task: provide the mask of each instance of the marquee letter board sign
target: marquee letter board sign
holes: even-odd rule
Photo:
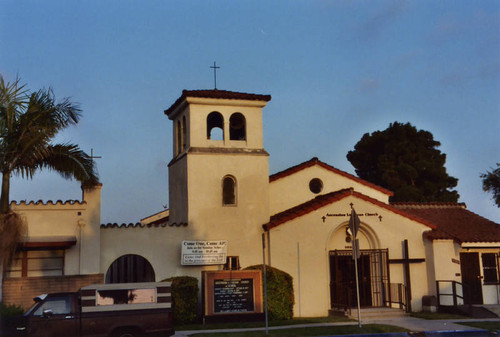
[[[228,240],[220,240],[218,241],[182,241],[181,262],[182,265],[209,265],[224,264],[226,261],[227,248]]]
[[[260,270],[247,270],[241,271],[234,270],[230,271],[203,271],[204,313],[205,316],[244,314],[255,314],[263,312],[262,285],[262,275]]]

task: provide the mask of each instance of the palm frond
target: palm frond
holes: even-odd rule
[[[54,134],[70,125],[78,124],[81,114],[80,104],[71,102],[69,98],[65,98],[60,102],[56,104],[55,101],[55,96],[51,88],[47,90],[43,89],[31,94],[29,100],[25,115],[23,117],[30,120],[40,128],[46,132],[54,132]]]
[[[13,82],[5,82],[4,78],[0,74],[0,136],[3,136],[5,132],[15,121],[27,105],[27,101],[26,96],[28,91],[25,89],[25,85],[20,85],[20,79],[18,78]]]
[[[49,146],[49,155],[42,160],[38,161],[34,167],[35,170],[42,169],[46,169],[53,170],[60,174],[63,178],[68,179],[75,178],[77,181],[88,184],[95,184],[99,182],[98,175],[93,160],[83,151],[76,145],[71,144],[58,144]],[[29,169],[24,172],[29,174]]]
[[[52,145],[51,142],[58,132],[67,127],[78,123],[81,115],[81,110],[78,103],[73,103],[68,97],[57,103],[52,89],[42,89],[30,94],[24,89],[24,85],[20,85],[18,79],[12,83],[6,83],[0,74],[0,170],[4,178],[9,177],[12,173],[31,179],[36,171],[42,169],[49,169],[57,172],[67,179],[74,178],[83,183],[90,184],[98,183],[98,176],[92,159],[75,145],[67,144]],[[9,188],[7,179],[3,184],[0,199],[2,206],[2,213],[8,211]]]

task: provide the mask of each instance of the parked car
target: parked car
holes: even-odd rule
[[[171,282],[153,283],[106,284],[86,286],[77,292],[70,292],[46,294],[36,297],[34,305],[21,317],[11,317],[3,326],[2,336],[51,337],[119,337],[156,336],[170,336],[174,334],[171,304]]]

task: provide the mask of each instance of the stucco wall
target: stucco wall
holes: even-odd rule
[[[59,236],[66,237],[71,236],[75,237],[77,241],[76,245],[66,250],[65,254],[64,269],[64,275],[89,274],[95,274],[99,272],[100,226],[100,209],[101,205],[100,196],[101,185],[95,187],[83,189],[82,201],[50,202],[24,202],[11,204],[12,209],[22,215],[26,221],[30,240],[43,239],[47,237],[55,237]]]
[[[202,266],[183,266],[181,263],[181,244],[183,240],[194,240],[196,232],[191,226],[179,227],[138,227],[130,227],[115,227],[101,228],[101,263],[100,270],[106,277],[106,272],[114,261],[121,256],[129,254],[134,254],[139,255],[147,259],[151,264],[155,272],[156,281],[160,281],[173,276],[182,276],[186,275],[195,277],[201,280],[201,272],[205,270],[211,270],[213,271],[222,270],[222,265]],[[231,237],[224,235],[221,237],[229,239],[229,246],[232,250],[228,254],[238,255],[242,256],[242,268],[248,266],[247,262],[251,260],[246,255],[244,251],[239,251],[236,246],[231,244]],[[254,255],[259,253],[252,251]],[[262,259],[262,253],[260,253],[260,259]]]
[[[269,221],[268,177],[268,156],[237,155],[233,156],[201,155],[189,156],[189,225],[192,230],[192,239],[203,240],[228,240],[228,254],[240,256],[241,265],[256,264],[261,260],[255,258],[256,251],[260,251],[260,236],[262,232],[262,225]],[[232,175],[236,180],[236,205],[222,206],[222,180],[225,175]]]
[[[351,187],[356,191],[388,204],[388,195],[348,178],[328,170],[318,165],[310,167],[288,176],[280,178],[271,182],[269,187],[270,201],[270,209],[271,215],[275,214],[310,200],[319,195],[310,191],[309,186],[309,182],[314,178],[319,178],[323,183],[323,189],[320,194],[324,194]]]

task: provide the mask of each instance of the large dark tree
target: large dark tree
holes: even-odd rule
[[[457,186],[458,179],[448,175],[445,167],[446,155],[439,150],[440,143],[434,139],[430,132],[417,129],[409,123],[394,122],[385,130],[364,134],[361,140],[355,145],[354,150],[348,152],[347,158],[354,167],[358,177],[395,192],[391,201],[402,202],[406,201],[425,202],[435,201],[456,202],[460,195],[453,188]]]
[[[500,163],[497,163],[497,168],[491,172],[489,171],[485,174],[480,174],[483,182],[483,190],[487,192],[491,192],[493,194],[493,198],[497,206],[500,207]]]

